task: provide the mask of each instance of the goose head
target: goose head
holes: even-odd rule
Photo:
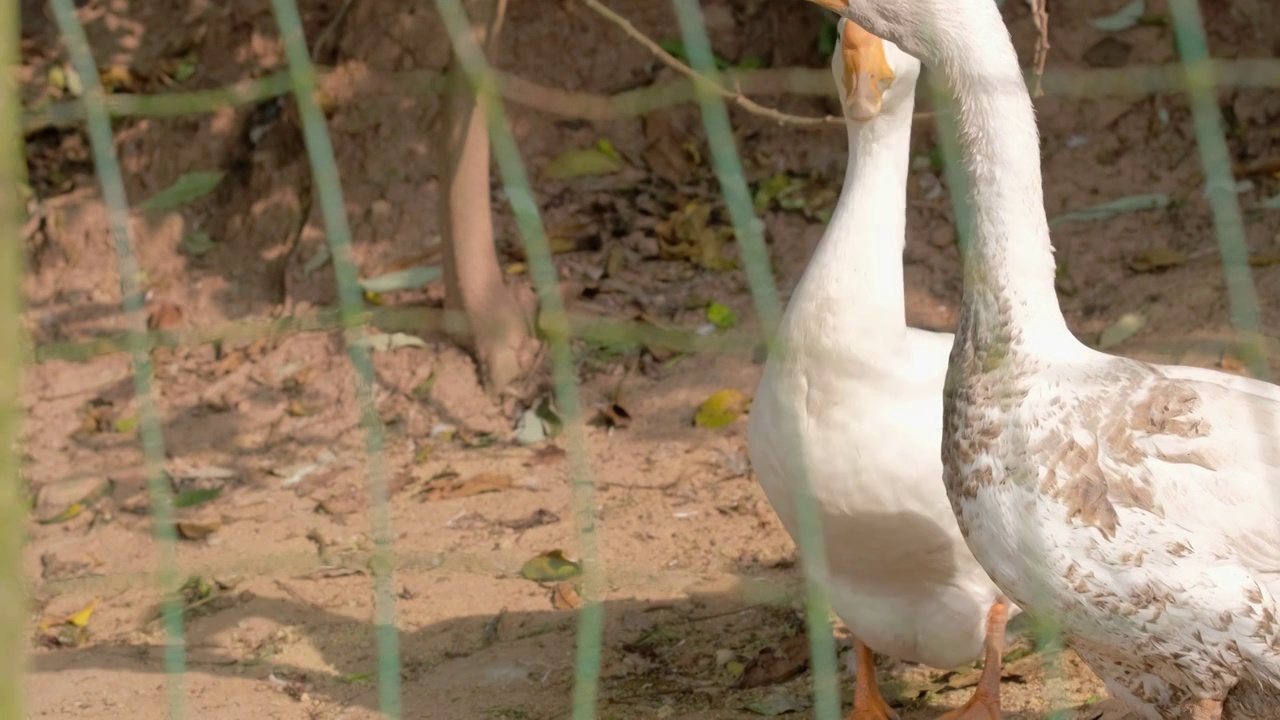
[[[945,62],[951,39],[957,32],[974,37],[981,37],[993,29],[989,23],[970,23],[975,13],[996,9],[992,0],[808,0],[814,4],[827,9],[842,17],[855,22],[864,30],[888,42],[892,41],[902,50],[932,66]]]
[[[900,106],[904,106],[904,100],[913,96],[921,65],[918,60],[900,49],[893,43],[875,36],[847,18],[841,18],[838,24],[839,50],[833,54],[832,69],[847,118],[859,122],[869,121],[882,113],[891,113]]]

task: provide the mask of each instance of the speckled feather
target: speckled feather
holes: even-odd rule
[[[943,458],[946,484],[962,533],[998,586],[1018,603],[1059,620],[1067,640],[1118,695],[1153,719],[1175,716],[1190,697],[1228,698],[1227,718],[1274,717],[1280,694],[1280,631],[1275,595],[1280,589],[1280,536],[1275,493],[1280,487],[1280,449],[1271,441],[1280,425],[1280,388],[1228,375],[1213,383],[1207,370],[1153,366],[1095,353],[1092,362],[1055,363],[1021,357],[1014,346],[988,369],[972,341],[960,343],[945,397]]]

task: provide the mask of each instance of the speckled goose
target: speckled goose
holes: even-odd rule
[[[1152,365],[1102,354],[1084,346],[1067,330],[1054,292],[1054,266],[1042,195],[1038,140],[1033,111],[1008,34],[992,0],[815,0],[898,44],[941,73],[955,96],[962,149],[974,190],[975,227],[966,263],[962,312],[946,379],[943,442],[946,488],[968,546],[1002,591],[1032,613],[1059,618],[1068,643],[1142,719],[1280,718],[1280,634],[1275,596],[1280,590],[1280,441],[1280,387],[1204,369]]]
[[[909,140],[919,62],[850,23],[841,23],[841,49],[833,60],[833,71],[845,102],[850,156],[843,191],[829,226],[790,301],[778,334],[778,350],[768,359],[750,416],[749,445],[755,471],[773,506],[793,536],[797,527],[791,496],[805,466],[820,509],[827,548],[832,605],[856,637],[858,663],[853,720],[880,720],[896,717],[876,688],[872,650],[946,669],[986,656],[985,673],[969,702],[945,717],[970,720],[999,718],[1000,649],[1009,608],[964,544],[943,487],[940,456],[942,393],[951,336],[906,327],[903,273]]]

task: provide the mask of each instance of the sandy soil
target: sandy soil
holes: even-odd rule
[[[586,441],[598,489],[599,541],[609,578],[599,715],[605,718],[747,718],[774,708],[808,713],[794,550],[748,471],[744,419],[717,430],[692,427],[697,405],[721,388],[752,392],[760,369],[744,275],[664,256],[655,227],[685,202],[718,203],[694,107],[593,126],[510,108],[525,159],[535,171],[561,152],[608,139],[633,166],[620,177],[536,181],[544,216],[566,250],[557,259],[572,309],[628,321],[642,315],[679,328],[703,326],[706,302],[724,303],[741,317],[730,352],[681,355],[662,349],[577,346],[587,408],[618,402],[632,418],[626,427],[591,426]],[[374,718],[377,706],[364,447],[350,367],[336,335],[313,333],[155,351],[156,379],[170,477],[177,491],[220,490],[216,498],[179,511],[186,536],[177,547],[187,612],[186,709],[198,718]],[[407,718],[565,718],[574,674],[574,595],[519,576],[522,564],[543,552],[577,550],[562,439],[527,447],[511,441],[515,418],[484,397],[465,353],[434,339],[424,345],[375,354],[377,411],[386,428]],[[119,353],[31,366],[24,387],[26,476],[35,504],[25,567],[33,596],[30,705],[36,717],[164,718],[163,637],[156,619],[156,564],[128,357]],[[1228,306],[1187,103],[1181,96],[1039,99],[1049,215],[1133,195],[1164,191],[1176,201],[1167,208],[1056,226],[1064,310],[1074,331],[1091,342],[1129,312],[1146,320],[1115,352],[1244,371],[1229,341]],[[154,327],[179,330],[314,311],[335,303],[331,264],[309,266],[325,240],[294,115],[287,102],[193,118],[119,121],[116,136],[134,203],[198,169],[228,172],[216,193],[134,223]],[[337,25],[338,0],[309,0],[301,4],[310,39],[335,28],[328,65],[350,70],[353,86],[329,117],[363,276],[416,262],[434,239],[436,97],[365,90],[391,73],[441,69],[447,44],[431,4],[357,0]],[[110,237],[82,131],[46,130],[27,138],[31,182],[43,217],[27,240],[27,329],[42,344],[90,339],[124,329]],[[268,2],[81,2],[98,60],[135,93],[214,87],[279,68],[283,62]],[[534,81],[572,89],[614,93],[668,77],[642,49],[574,1],[515,1],[500,64]],[[917,124],[907,260],[909,320],[939,330],[954,324],[959,283],[950,204],[929,158],[936,144],[931,122]],[[759,57],[766,66],[826,66],[816,47],[820,15],[800,1],[704,1],[718,54],[734,62]],[[1086,20],[1120,9],[1117,1],[1054,4],[1049,69],[1171,62],[1177,55],[1164,1],[1148,3],[1149,23],[1106,38]],[[842,133],[778,127],[734,111],[739,146],[753,184],[780,172],[809,182],[803,194],[819,207],[842,177]],[[1100,686],[1072,655],[1036,652],[1021,636],[1012,641],[1004,685],[1008,718],[1041,718],[1053,707],[1095,719]],[[1276,176],[1257,172],[1240,194],[1264,328],[1278,327],[1280,214],[1259,205],[1280,191]],[[1203,2],[1213,52],[1220,57],[1270,57],[1280,48],[1276,11],[1265,2]],[[883,660],[881,678],[905,720],[933,717],[965,700],[977,670],[937,671]],[[1222,91],[1232,158],[1242,164],[1277,157],[1280,96],[1257,90]],[[49,71],[66,60],[38,3],[25,3],[24,98],[28,107],[60,95]],[[775,206],[764,215],[784,297],[823,229],[819,219]],[[659,40],[678,36],[667,3],[613,0],[610,4]],[[1008,2],[1004,10],[1023,57],[1030,58],[1035,33],[1024,3]],[[822,99],[760,98],[790,111],[817,115],[836,109]],[[510,212],[497,202],[498,230],[510,263],[519,259]],[[447,482],[501,489],[466,497],[440,497]],[[388,301],[439,306],[435,285]],[[58,623],[97,601],[86,627]],[[182,243],[201,231],[213,241],[201,254]],[[760,686],[738,687],[743,672]]]

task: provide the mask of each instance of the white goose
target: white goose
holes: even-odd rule
[[[965,545],[944,491],[940,456],[942,391],[952,336],[909,328],[905,321],[903,262],[910,132],[919,62],[851,23],[841,21],[841,48],[832,61],[848,121],[849,159],[842,194],[829,225],[789,303],[777,336],[778,350],[768,359],[750,415],[749,449],[756,474],[776,512],[794,538],[798,526],[791,495],[805,468],[820,510],[828,554],[831,603],[857,640],[857,671],[853,719],[878,720],[896,717],[876,687],[872,650],[945,669],[986,656],[983,677],[970,702],[945,718],[999,718],[1000,659],[1006,620],[1018,610],[1007,605]]]
[[[945,391],[943,458],[947,491],[970,549],[1006,596],[1040,617],[1057,617],[1067,641],[1120,698],[1143,719],[1280,718],[1280,516],[1276,494],[1280,491],[1280,387],[1205,369],[1153,365],[1099,353],[1078,342],[1066,327],[1054,290],[1054,263],[1043,204],[1037,131],[1032,107],[1007,30],[992,0],[815,0],[916,55],[941,74],[954,94],[962,153],[974,188],[975,227],[966,262],[963,304]]]

